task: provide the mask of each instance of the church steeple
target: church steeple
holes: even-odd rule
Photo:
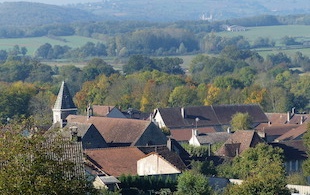
[[[66,117],[71,114],[75,114],[77,113],[77,109],[74,103],[70,94],[67,86],[65,82],[63,81],[60,88],[55,104],[53,110],[53,123],[55,123],[59,122],[61,127],[64,127],[66,124]]]

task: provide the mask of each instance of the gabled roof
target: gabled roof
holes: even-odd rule
[[[108,144],[111,143],[117,143],[127,145],[134,145],[149,126],[152,128],[157,128],[157,125],[151,125],[152,123],[151,121],[137,120],[134,119],[116,118],[98,117],[92,116],[88,119],[86,116],[76,115],[69,115],[67,118],[68,122],[93,123],[98,130],[104,138]]]
[[[221,105],[213,106],[214,111],[217,116],[219,120],[220,124],[230,124],[233,115],[239,112],[242,113],[247,113],[252,117],[253,123],[259,123],[268,122],[268,118],[266,116],[259,105],[249,104],[242,104],[238,105]]]
[[[55,104],[53,108],[54,109],[76,109],[76,107],[69,92],[68,88],[65,82],[63,81],[60,88]]]
[[[283,141],[292,140],[301,139],[303,134],[307,131],[308,123],[303,123],[305,124],[300,125],[296,128],[294,128],[284,134],[276,139],[276,141],[280,142]]]
[[[268,118],[271,124],[296,124],[301,125],[302,123],[309,122],[310,118],[310,115],[308,114],[303,114],[293,113],[287,112],[289,113],[266,113],[266,115]]]
[[[225,105],[203,106],[193,106],[181,108],[182,107],[166,108],[159,108],[155,110],[155,115],[159,113],[163,119],[166,126],[171,129],[176,128],[188,128],[196,126],[196,118],[198,118],[197,127],[206,126],[226,125],[230,124],[233,115],[239,112],[243,113],[247,113],[253,118],[253,123],[257,123],[268,122],[268,119],[262,110],[259,105],[254,105]]]
[[[207,144],[222,143],[227,141],[227,140],[231,135],[230,133],[224,132],[216,132],[214,133],[200,134],[197,136],[196,136],[200,144]]]
[[[178,141],[189,141],[192,136],[192,128],[186,128],[184,129],[172,129],[170,130],[171,136],[174,139]],[[201,133],[213,133],[217,131],[212,127],[199,127],[201,128],[197,128],[200,134]]]
[[[63,132],[62,130],[64,136],[67,137],[71,137],[71,133],[70,128],[72,127],[76,127],[77,129],[77,136],[82,137],[83,137],[90,128],[95,128],[92,124],[82,123],[67,123],[67,124],[63,130]]]
[[[216,153],[220,156],[224,156],[231,155],[230,157],[234,157],[237,153],[237,155],[240,154],[247,149],[251,147],[255,147],[258,143],[260,143],[264,142],[255,131],[251,130],[239,130],[231,134],[231,135],[223,145]]]
[[[123,174],[127,174],[136,175],[137,173],[137,161],[145,156],[145,154],[135,147],[122,147],[118,148],[114,148],[94,149],[86,150],[85,152],[87,156],[90,161],[96,164],[96,166],[103,170],[106,174],[111,175],[117,177],[122,175]]]
[[[289,161],[290,160],[304,160],[308,158],[307,151],[306,147],[304,145],[302,140],[289,140],[291,141],[286,141],[277,143],[273,143],[269,144],[272,145],[274,147],[278,147],[282,149],[283,149],[283,153],[285,160]]]
[[[147,155],[152,154],[157,154],[181,171],[186,170],[186,166],[182,160],[179,155],[174,152],[170,151],[166,146],[150,146],[146,147],[138,147],[141,151]]]
[[[266,136],[273,136],[277,135],[280,136],[291,130],[291,129],[299,127],[299,125],[293,124],[272,124],[270,125],[266,124],[262,124],[255,128],[259,132],[261,132],[266,134]]]

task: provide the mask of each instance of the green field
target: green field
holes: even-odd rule
[[[59,45],[63,46],[66,45],[72,48],[80,47],[81,46],[88,42],[92,42],[96,43],[101,41],[100,40],[79,36],[60,36],[59,39],[47,37],[24,38],[22,38],[0,39],[0,49],[7,50],[9,50],[13,48],[13,46],[18,45],[21,47],[26,47],[28,50],[28,55],[33,55],[37,48],[46,43],[50,43],[52,45]]]
[[[294,37],[298,41],[310,41],[310,24],[309,26],[303,25],[282,25],[280,26],[274,26],[254,27],[250,27],[247,31],[235,32],[223,32],[217,33],[215,34],[224,37],[231,37],[238,36],[240,35],[244,37],[251,43],[252,43],[259,37],[268,38],[271,40],[275,41],[276,45],[275,44],[276,48],[270,48],[266,50],[258,50],[259,53],[264,57],[269,54],[271,53],[275,53],[282,52],[287,54],[288,55],[292,55],[298,51],[302,52],[305,55],[310,56],[310,48],[293,49],[287,48],[282,48],[283,44],[281,44],[281,39],[286,36]]]

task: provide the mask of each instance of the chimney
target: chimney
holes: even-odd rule
[[[292,111],[292,117],[295,113],[295,107],[293,107],[291,113]]]
[[[71,140],[75,142],[78,142],[80,140],[78,136],[78,128],[76,126],[72,126],[71,128],[70,126],[71,136]]]
[[[111,109],[109,105],[108,107],[107,114],[109,114],[111,110],[109,109]]]
[[[208,156],[211,156],[211,143],[209,143],[208,148]]]
[[[168,137],[167,144],[167,148],[170,150],[168,151],[172,151],[172,142],[170,137]]]
[[[87,120],[94,114],[91,112],[93,112],[91,107],[90,104],[89,104],[87,108]]]
[[[290,112],[287,112],[287,123],[289,123],[291,116]]]
[[[183,107],[182,106],[181,111],[182,118],[186,118],[185,108]]]
[[[231,128],[229,126],[227,129],[227,133],[231,133]]]
[[[198,130],[196,129],[192,129],[192,137],[197,136],[198,136]]]
[[[301,116],[300,125],[302,125],[304,120],[304,116]]]

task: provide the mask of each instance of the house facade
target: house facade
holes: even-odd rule
[[[142,176],[145,175],[149,175],[168,174],[176,174],[181,173],[181,170],[174,166],[172,164],[157,153],[153,152],[155,153],[151,153],[145,157],[137,161],[137,174]]]

